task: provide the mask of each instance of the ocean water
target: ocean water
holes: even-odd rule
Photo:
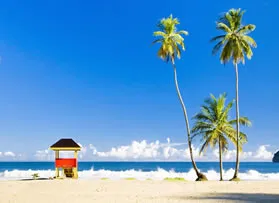
[[[188,180],[195,180],[196,176],[191,164],[191,162],[79,162],[79,179],[99,179],[104,177],[115,180],[124,178],[133,177],[139,180],[145,180],[149,178],[156,180],[162,180],[167,177],[182,177]],[[0,180],[13,180],[30,178],[33,173],[39,173],[40,177],[47,178],[54,176],[54,162],[0,162]],[[244,180],[279,180],[279,164],[268,162],[240,162],[240,178]],[[219,180],[219,162],[196,162],[200,170],[207,175],[208,179],[213,180]],[[233,176],[235,163],[231,162],[223,162],[224,172],[224,179],[229,179]]]

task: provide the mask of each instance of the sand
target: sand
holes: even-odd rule
[[[167,202],[176,203],[185,202],[189,203],[194,202],[266,202],[279,202],[279,181],[259,181],[225,182],[211,181],[205,182],[159,181],[147,180],[143,181],[135,180],[32,180],[30,181],[0,181],[0,203],[87,203],[97,202],[100,203],[147,203],[154,202],[163,203]]]

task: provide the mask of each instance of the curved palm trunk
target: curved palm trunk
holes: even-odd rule
[[[220,136],[219,137],[219,155],[220,169],[220,181],[223,181],[223,171],[222,156],[222,146]]]
[[[199,172],[199,171],[194,160],[193,155],[191,142],[190,131],[189,123],[187,113],[187,111],[184,103],[179,89],[177,78],[176,67],[174,62],[172,62],[174,73],[174,78],[177,94],[178,96],[183,110],[185,122],[186,123],[186,127],[188,138],[188,144],[190,155],[191,161],[194,169],[198,177],[196,180],[207,180],[206,176]]]
[[[236,62],[235,66],[236,80],[236,121],[237,119],[236,125],[236,129],[237,135],[236,135],[237,137],[236,142],[237,140],[236,145],[236,161],[235,172],[233,178],[233,179],[237,179],[238,178],[239,164],[239,104],[238,87],[238,66]]]

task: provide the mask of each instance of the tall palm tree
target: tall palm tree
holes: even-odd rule
[[[213,94],[209,98],[205,100],[205,104],[201,106],[201,111],[193,117],[195,124],[192,129],[192,138],[196,137],[197,135],[201,135],[203,143],[199,153],[206,152],[207,146],[215,147],[218,143],[219,150],[220,172],[220,181],[224,180],[222,172],[223,171],[222,160],[222,153],[228,150],[229,143],[228,140],[230,140],[233,144],[237,144],[236,130],[231,126],[236,123],[236,120],[230,120],[229,115],[231,109],[234,101],[232,101],[225,105],[226,99],[226,95],[225,93],[216,98]],[[242,151],[242,145],[247,142],[247,137],[244,133],[240,132],[240,139],[239,150]],[[250,127],[251,123],[247,117],[239,118],[241,124]]]
[[[171,61],[174,73],[174,78],[177,94],[181,104],[183,110],[186,127],[187,132],[190,155],[193,167],[198,177],[196,180],[198,181],[207,180],[206,176],[199,171],[194,160],[193,156],[191,140],[190,129],[189,124],[186,107],[185,107],[179,88],[177,78],[177,74],[176,70],[175,59],[181,57],[181,48],[184,52],[185,48],[184,43],[184,39],[181,35],[188,35],[188,31],[182,30],[178,31],[176,27],[180,23],[178,19],[173,18],[171,14],[168,18],[161,19],[158,25],[159,31],[156,31],[152,34],[156,37],[159,37],[152,43],[160,43],[161,45],[158,52],[158,56],[163,60],[167,62]]]
[[[238,65],[240,62],[245,63],[245,54],[248,59],[251,59],[252,55],[253,55],[252,48],[257,46],[255,40],[247,35],[251,32],[257,27],[254,24],[242,25],[242,18],[245,11],[238,9],[231,9],[226,13],[218,20],[217,25],[217,29],[223,31],[223,35],[217,36],[211,39],[211,41],[219,41],[214,47],[212,53],[215,55],[221,49],[221,54],[220,59],[221,63],[228,63],[231,59],[235,68],[236,80],[236,120],[237,118],[236,127],[237,134],[236,151],[237,151],[236,156],[236,163],[234,177],[230,180],[239,180],[238,176],[239,166],[239,107],[238,84]]]

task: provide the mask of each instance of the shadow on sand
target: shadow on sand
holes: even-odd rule
[[[52,180],[48,178],[39,178],[35,179],[31,178],[29,179],[22,179],[19,181],[30,181],[43,180]]]
[[[216,193],[212,194],[202,194],[199,196],[175,196],[169,197],[170,199],[183,200],[187,201],[188,200],[197,200],[195,201],[209,200],[219,202],[233,202],[250,203],[254,202],[261,203],[279,203],[279,195],[277,194],[270,194],[256,193],[252,194],[246,193]]]

